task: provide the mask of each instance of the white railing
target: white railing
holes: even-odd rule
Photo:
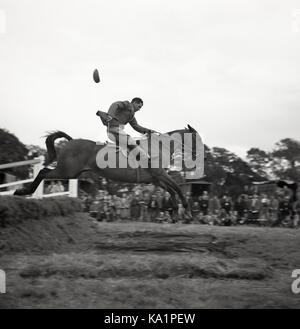
[[[29,160],[17,162],[6,164],[0,164],[0,170],[17,167],[22,166],[33,165],[33,178],[2,184],[0,184],[0,189],[5,188],[10,188],[14,186],[17,186],[33,182],[35,178],[43,167],[44,157],[42,156],[33,160]],[[44,194],[44,181],[42,181],[32,196],[34,198],[41,198],[58,196],[62,196],[77,197],[78,195],[78,179],[69,179],[69,190],[64,192],[60,192],[47,194]],[[7,191],[0,192],[0,195],[12,195],[15,191],[10,189]]]

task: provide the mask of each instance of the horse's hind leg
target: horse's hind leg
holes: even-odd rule
[[[161,181],[160,181],[156,184],[161,187],[165,190],[170,194],[171,202],[172,200],[173,210],[172,220],[173,222],[175,221],[176,223],[178,216],[178,203],[176,198],[176,194],[174,190],[169,186]]]
[[[26,195],[33,194],[36,190],[42,181],[42,180],[47,179],[62,179],[66,178],[65,176],[61,174],[57,168],[53,169],[46,168],[42,168],[32,183],[27,187],[22,188],[15,191],[14,195]]]
[[[169,193],[170,195],[173,206],[176,211],[178,210],[178,204],[176,198],[176,194],[174,190],[175,189],[173,189],[169,186],[161,181],[160,181],[156,183],[158,184],[157,185],[161,187]]]
[[[36,177],[32,183],[28,186],[18,189],[14,192],[14,195],[20,195],[18,196],[24,195],[28,195],[34,193],[37,188],[45,177],[47,173],[51,172],[53,170],[46,168],[42,168],[44,169],[41,169]]]
[[[182,204],[185,209],[185,214],[191,221],[192,217],[190,211],[187,211],[188,205],[187,201],[180,188],[174,180],[167,174],[166,174],[158,177],[159,181],[163,183],[167,186],[170,191],[175,191],[178,195],[182,202]],[[171,192],[170,194],[172,195]]]
[[[187,208],[188,206],[187,200],[186,199],[182,192],[182,191],[175,181],[167,174],[163,175],[160,175],[158,179],[174,190],[178,195],[182,202],[184,208]]]

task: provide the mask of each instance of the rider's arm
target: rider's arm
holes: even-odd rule
[[[142,134],[149,133],[151,133],[151,130],[141,126],[138,124],[136,119],[134,117],[129,123],[132,127],[134,129],[138,132]]]

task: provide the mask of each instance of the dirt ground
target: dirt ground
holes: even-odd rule
[[[77,214],[77,216],[27,221],[12,227],[0,228],[0,269],[5,270],[7,278],[7,294],[0,294],[0,308],[193,308],[300,308],[300,294],[294,295],[291,290],[292,279],[291,274],[294,269],[300,268],[300,230],[294,229],[252,227],[220,227],[195,224],[159,224],[140,222],[127,222],[97,223],[85,214]]]

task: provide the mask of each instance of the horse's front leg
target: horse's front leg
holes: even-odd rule
[[[159,181],[167,186],[168,190],[173,191],[174,196],[173,197],[176,201],[175,195],[175,191],[177,193],[179,197],[182,202],[182,204],[185,209],[185,215],[189,221],[193,219],[193,218],[189,209],[188,211],[188,203],[181,189],[178,185],[168,174],[165,174],[158,177],[156,178],[160,180]],[[171,197],[173,196],[172,195],[170,191]]]
[[[158,180],[157,185],[161,187],[165,190],[170,194],[170,196],[172,203],[173,212],[171,217],[172,221],[173,222],[177,222],[178,218],[178,203],[176,198],[176,194],[174,190],[169,186],[161,181],[159,181]]]

